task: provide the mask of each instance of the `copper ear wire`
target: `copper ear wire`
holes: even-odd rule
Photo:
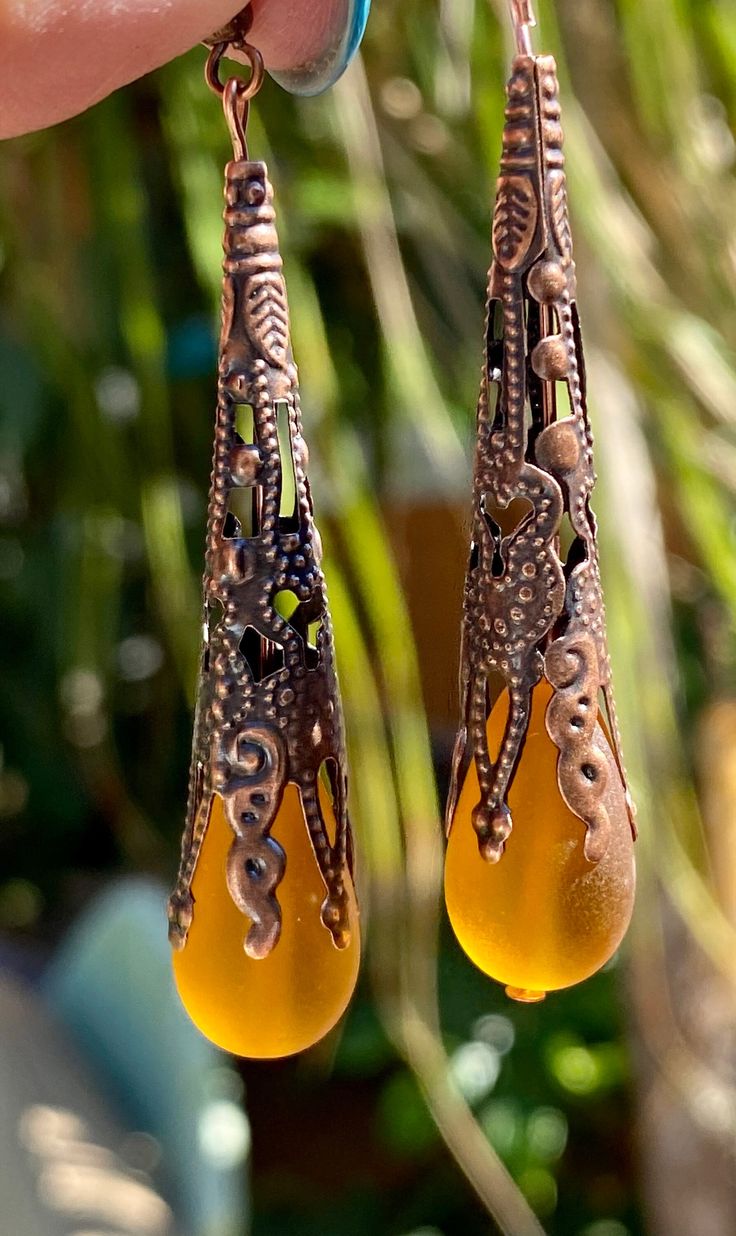
[[[533,55],[533,50],[531,41],[530,28],[536,26],[536,21],[532,5],[532,0],[509,0],[518,53],[522,55]]]
[[[263,84],[265,69],[263,58],[260,52],[245,40],[252,21],[251,11],[247,9],[225,29],[205,42],[211,48],[204,69],[206,83],[210,89],[222,99],[224,113],[232,140],[235,160],[240,161],[248,160],[247,129],[250,101],[258,92]],[[230,48],[243,54],[252,72],[247,80],[239,76],[231,76],[223,85],[219,75],[220,63]]]

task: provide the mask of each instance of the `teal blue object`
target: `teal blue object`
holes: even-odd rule
[[[365,32],[372,0],[345,0],[345,12],[337,28],[332,32],[330,41],[320,54],[309,64],[294,69],[270,71],[272,77],[284,88],[291,93],[304,96],[312,96],[323,92],[336,82],[348,66],[359,47]]]
[[[169,1183],[169,1200],[177,1220],[177,1231],[190,1236],[242,1236],[247,1229],[246,1178],[251,1133],[239,1101],[241,1083],[227,1056],[213,1048],[191,1024],[176,995],[166,934],[165,891],[151,881],[129,878],[109,887],[84,911],[58,951],[45,976],[41,991],[56,1015],[73,1038],[79,1052],[130,1127],[149,1133],[161,1146],[163,1174]]]

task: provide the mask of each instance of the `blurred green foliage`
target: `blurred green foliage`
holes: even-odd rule
[[[625,1026],[660,925],[660,891],[719,971],[730,969],[734,928],[712,888],[708,829],[702,827],[693,786],[699,772],[698,725],[712,701],[734,696],[736,393],[734,273],[736,14],[728,0],[564,0],[541,3],[539,45],[559,54],[573,212],[599,456],[608,606],[624,738],[640,806],[644,907],[633,941],[634,978],[627,991],[617,966],[540,1007],[513,1007],[463,959],[438,916],[441,839],[435,769],[447,759],[448,719],[425,716],[417,658],[388,519],[399,494],[431,496],[455,522],[465,509],[490,219],[509,49],[502,2],[383,0],[373,15],[363,59],[328,97],[298,102],[269,85],[252,114],[251,151],[268,160],[277,195],[317,502],[323,528],[353,760],[353,795],[369,941],[364,980],[341,1038],[303,1061],[245,1073],[255,1133],[255,1236],[471,1236],[489,1231],[489,1210],[509,1232],[546,1231],[564,1236],[634,1236],[644,1230],[634,1161],[632,1081]],[[53,941],[85,895],[113,871],[143,868],[172,877],[183,807],[198,630],[198,586],[209,467],[219,270],[221,168],[228,144],[220,110],[201,82],[202,53],[197,50],[71,122],[0,149],[0,599],[4,636],[0,650],[0,928],[22,940]],[[425,604],[446,596],[449,565],[439,560]]]

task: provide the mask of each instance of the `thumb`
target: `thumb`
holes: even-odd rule
[[[41,128],[77,114],[118,88],[169,61],[228,23],[239,6],[236,0],[113,0],[0,0],[0,137],[9,137]],[[292,69],[318,58],[348,18],[349,0],[253,0],[253,24],[249,37],[263,55],[268,68]]]

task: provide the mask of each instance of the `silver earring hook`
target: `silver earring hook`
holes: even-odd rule
[[[532,5],[532,0],[509,0],[518,53],[527,56],[533,55],[530,29],[537,25]]]

